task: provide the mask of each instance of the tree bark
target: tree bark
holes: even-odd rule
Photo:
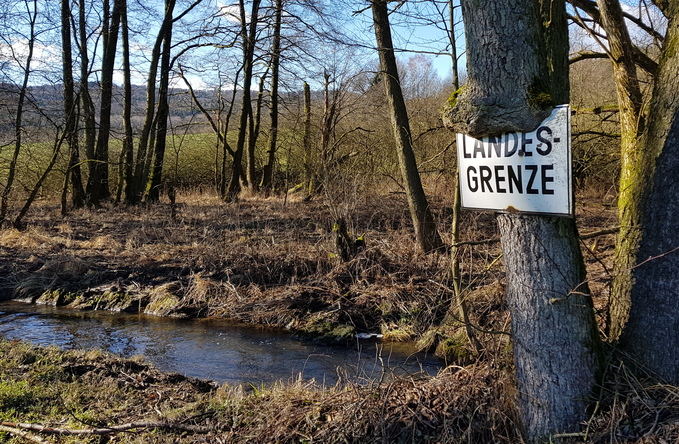
[[[71,18],[70,0],[61,0],[61,7],[62,66],[63,80],[63,101],[65,116],[65,122],[66,142],[69,148],[69,165],[65,177],[62,198],[62,214],[67,213],[67,195],[69,182],[72,186],[72,206],[79,209],[85,205],[85,191],[83,185],[80,164],[80,156],[77,129],[77,116],[75,98],[75,90],[72,65]]]
[[[241,37],[243,60],[243,87],[241,113],[237,143],[233,159],[233,165],[231,177],[225,195],[225,200],[230,201],[236,200],[241,189],[240,182],[244,172],[242,162],[245,148],[248,125],[248,120],[252,115],[251,92],[253,65],[260,0],[254,0],[251,7],[249,27],[245,10],[245,5],[243,0],[239,0],[239,4],[241,23]]]
[[[168,101],[169,87],[170,64],[172,44],[172,20],[169,25],[164,27],[163,41],[161,53],[160,68],[160,80],[158,90],[158,102],[156,132],[153,160],[153,165],[147,186],[146,195],[146,200],[152,202],[158,202],[160,198],[160,191],[162,184],[162,171],[164,163],[167,135],[167,127],[169,112],[169,105]],[[175,0],[166,0],[165,7],[166,15],[172,16],[175,4]]]
[[[275,156],[277,149],[278,123],[278,98],[279,72],[281,45],[281,26],[282,18],[283,0],[275,0],[275,13],[272,48],[271,63],[271,93],[270,116],[270,125],[267,155],[267,162],[264,168],[261,186],[268,193],[273,187],[273,183],[275,160]]]
[[[16,112],[14,124],[14,148],[7,175],[7,179],[0,200],[0,221],[4,221],[7,216],[9,196],[12,190],[15,178],[18,158],[22,146],[24,107],[28,90],[28,85],[32,70],[32,63],[36,39],[36,25],[38,14],[38,5],[36,0],[32,1],[32,11],[27,1],[26,4],[27,12],[30,17],[30,31],[28,42],[28,52],[23,67],[23,77],[21,86],[19,89],[19,95],[16,107]]]
[[[423,189],[412,144],[412,138],[406,106],[401,88],[390,29],[387,4],[387,0],[371,0],[371,6],[376,39],[379,54],[381,74],[387,96],[401,174],[403,178],[417,241],[423,251],[428,252],[440,249],[443,244],[438,232]]]
[[[555,102],[545,81],[548,77],[547,64],[543,62],[547,56],[545,45],[540,45],[541,32],[534,24],[539,23],[540,13],[537,1],[530,2],[535,5],[522,16],[512,14],[510,18],[504,8],[511,8],[520,1],[503,0],[495,7],[468,1],[461,1],[463,17],[473,17],[473,21],[466,20],[468,81],[466,85],[452,96],[445,116],[448,126],[455,131],[475,137],[492,136],[508,132],[532,131],[547,117]],[[488,70],[488,54],[494,54],[493,70]],[[498,83],[497,78],[505,79]]]
[[[123,60],[123,74],[124,78],[123,107],[124,140],[119,163],[119,176],[116,202],[120,202],[123,192],[124,186],[124,196],[131,196],[134,178],[133,164],[134,158],[133,131],[131,119],[132,115],[132,91],[131,72],[130,55],[129,30],[127,16],[127,0],[122,0],[123,4],[121,14],[121,29]]]
[[[648,156],[644,146],[638,143],[638,136],[643,129],[643,120],[641,115],[642,95],[636,71],[634,56],[634,47],[627,28],[619,1],[605,0],[597,0],[600,21],[608,40],[608,54],[612,63],[618,100],[621,132],[621,174],[619,184],[618,211],[620,230],[617,241],[613,272],[613,278],[609,310],[608,334],[611,339],[618,339],[627,320],[631,302],[632,274],[641,235],[640,227],[641,199],[644,193],[644,188],[648,182],[645,178],[647,167],[652,161]]]
[[[632,352],[646,367],[671,384],[679,384],[679,350],[676,345],[679,340],[679,305],[677,301],[677,289],[679,285],[679,233],[676,220],[679,209],[676,193],[679,188],[679,99],[679,54],[676,49],[679,44],[679,5],[668,1],[663,10],[669,21],[648,115],[648,123],[641,142],[653,160],[646,176],[651,183],[647,194],[642,197],[643,204],[641,221],[642,235],[637,256],[637,264],[632,275],[634,281],[628,322],[620,340],[621,345]]]
[[[111,113],[113,86],[113,75],[120,20],[120,0],[114,0],[113,10],[109,18],[108,1],[104,2],[105,13],[103,33],[104,37],[104,49],[102,59],[100,111],[99,116],[99,128],[92,167],[86,190],[90,205],[99,206],[101,201],[110,197],[108,164],[109,160],[109,143],[111,124]]]
[[[601,363],[599,338],[586,282],[584,264],[573,219],[521,214],[498,215],[498,220],[506,269],[507,299],[512,321],[513,346],[521,413],[528,442],[547,440],[552,433],[576,431],[587,417],[587,399],[594,388]],[[454,129],[480,137],[500,134],[509,131],[528,132],[535,129],[554,104],[568,102],[567,57],[568,53],[565,3],[560,0],[498,0],[491,2],[463,0],[463,15],[475,19],[465,21],[469,82],[463,93],[455,95],[446,116],[447,124]]]

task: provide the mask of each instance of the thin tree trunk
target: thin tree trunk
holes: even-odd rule
[[[311,98],[310,87],[307,82],[304,82],[303,91],[304,89],[304,136],[303,140],[304,154],[304,179],[306,198],[313,196],[314,189],[312,163],[311,125]]]
[[[141,201],[149,175],[149,168],[152,151],[148,147],[154,146],[153,139],[153,132],[156,120],[155,112],[156,104],[156,81],[163,39],[167,28],[172,26],[173,14],[175,4],[175,0],[166,1],[163,22],[156,38],[151,54],[146,90],[146,105],[144,123],[140,135],[134,169],[134,178],[131,195],[126,196],[126,200],[131,203],[137,203]]]
[[[121,23],[124,86],[123,111],[124,137],[119,164],[119,175],[117,191],[116,202],[120,202],[123,194],[123,188],[125,189],[124,196],[131,196],[134,178],[133,164],[134,158],[133,131],[131,119],[132,113],[132,90],[129,37],[129,31],[127,17],[127,4],[126,0],[122,0]]]
[[[12,190],[14,181],[16,176],[16,169],[19,154],[21,150],[23,131],[23,110],[28,89],[28,84],[31,74],[35,43],[35,27],[38,15],[38,9],[37,0],[34,0],[32,4],[32,11],[26,2],[27,13],[30,14],[30,36],[28,42],[28,51],[24,65],[22,85],[19,90],[19,95],[17,103],[15,121],[15,139],[14,148],[7,175],[7,182],[0,198],[0,221],[4,221],[7,216],[9,196]]]
[[[371,5],[376,38],[379,53],[381,74],[387,96],[400,168],[404,183],[417,241],[423,251],[428,252],[440,249],[443,244],[439,235],[422,186],[412,145],[412,139],[406,107],[400,84],[391,35],[387,5],[387,0],[371,0]]]
[[[324,170],[328,167],[333,155],[331,144],[332,131],[335,118],[336,106],[336,101],[330,99],[330,74],[327,72],[324,73],[324,111],[321,126],[321,159]]]
[[[62,195],[61,209],[62,215],[67,213],[67,197],[69,181],[72,185],[72,206],[79,209],[85,205],[85,191],[83,187],[81,171],[77,129],[77,119],[75,89],[73,75],[73,70],[71,34],[71,12],[69,0],[61,0],[61,7],[62,64],[63,82],[63,102],[66,119],[65,123],[66,141],[69,147],[69,165],[65,177]]]
[[[273,183],[275,160],[275,156],[277,148],[278,124],[278,98],[279,72],[281,45],[281,26],[282,18],[283,0],[275,0],[275,13],[272,48],[271,65],[272,76],[271,77],[271,84],[270,125],[267,155],[267,162],[264,168],[261,186],[267,193],[271,191],[273,187]]]
[[[249,27],[248,28],[247,17],[245,10],[245,5],[243,0],[239,0],[239,6],[242,25],[241,32],[243,59],[243,85],[242,102],[238,136],[231,177],[225,195],[225,200],[230,201],[236,200],[241,189],[240,180],[244,173],[242,163],[245,148],[248,125],[248,120],[252,114],[251,91],[254,53],[260,0],[255,0],[252,2]]]
[[[249,189],[253,192],[258,192],[258,187],[259,183],[256,179],[256,147],[260,132],[261,116],[261,112],[264,95],[264,88],[268,71],[268,68],[260,78],[258,92],[254,111],[249,120],[248,145],[246,162],[247,168],[247,181],[249,185]]]
[[[104,2],[105,13],[103,35],[104,33],[104,50],[102,59],[100,111],[99,116],[99,131],[95,149],[94,162],[87,186],[87,192],[90,204],[99,206],[101,201],[110,197],[108,164],[109,160],[109,143],[111,124],[111,114],[113,86],[113,75],[120,22],[121,8],[120,0],[114,0],[113,11],[109,19],[108,0]]]
[[[608,332],[611,339],[619,338],[629,315],[632,286],[632,269],[635,263],[641,237],[640,225],[641,201],[644,186],[649,182],[645,180],[645,166],[652,162],[648,157],[644,146],[638,143],[638,135],[644,129],[641,117],[642,95],[636,72],[633,51],[633,45],[626,26],[621,6],[618,1],[604,0],[597,0],[602,25],[606,33],[609,44],[609,57],[612,63],[618,100],[621,132],[621,172],[619,184],[618,211],[620,230],[616,247],[610,303]]]
[[[90,93],[89,84],[90,64],[88,50],[88,41],[86,17],[86,0],[80,0],[78,9],[79,13],[78,32],[79,30],[80,47],[79,47],[81,63],[80,70],[80,90],[79,90],[81,105],[82,120],[84,128],[84,151],[88,161],[87,165],[89,177],[93,174],[96,139],[96,128],[95,107]]]
[[[155,146],[153,159],[153,166],[146,193],[146,200],[153,202],[158,202],[160,197],[160,189],[162,185],[162,172],[166,147],[167,131],[167,125],[169,113],[169,107],[168,100],[172,33],[172,21],[169,26],[164,27],[164,32],[162,49],[161,54],[160,77],[158,100],[157,120]],[[172,15],[175,2],[174,0],[166,0],[166,14]]]
[[[23,228],[23,220],[35,200],[45,181],[53,169],[60,155],[61,148],[67,134],[66,132],[62,132],[56,139],[54,143],[52,156],[48,164],[32,190],[30,194],[19,213],[14,220],[14,226],[18,229]]]

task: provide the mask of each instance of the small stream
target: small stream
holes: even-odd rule
[[[332,347],[301,340],[286,332],[268,330],[236,325],[220,319],[178,319],[94,311],[80,311],[14,302],[2,302],[0,306],[0,335],[10,339],[24,340],[40,345],[54,345],[64,349],[103,349],[125,357],[141,355],[161,370],[233,385],[243,383],[257,385],[296,379],[301,374],[304,379],[314,379],[319,383],[334,386],[340,373],[357,383],[381,378],[383,374],[411,374],[421,372],[435,374],[441,366],[434,357],[414,352],[413,345],[398,343],[381,343],[358,341],[354,347]]]

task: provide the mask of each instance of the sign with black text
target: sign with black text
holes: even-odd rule
[[[571,149],[570,136],[570,105],[558,105],[534,132],[526,133],[508,133],[495,137],[487,137],[480,140],[463,134],[457,134],[457,143],[461,200],[462,207],[468,209],[491,210],[509,212],[522,212],[569,216],[573,215]]]

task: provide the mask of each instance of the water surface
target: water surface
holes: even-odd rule
[[[221,383],[269,384],[281,379],[287,381],[301,377],[330,385],[336,383],[340,374],[356,382],[370,381],[395,374],[409,374],[421,372],[435,374],[439,368],[439,362],[433,357],[414,353],[412,345],[396,343],[381,343],[357,341],[354,347],[331,347],[300,340],[285,332],[242,326],[216,319],[189,320],[94,311],[82,311],[12,302],[2,302],[0,306],[0,335],[10,339],[24,340],[40,345],[54,345],[64,349],[102,349],[127,357],[140,354],[161,370],[180,373],[192,377],[211,379]]]

